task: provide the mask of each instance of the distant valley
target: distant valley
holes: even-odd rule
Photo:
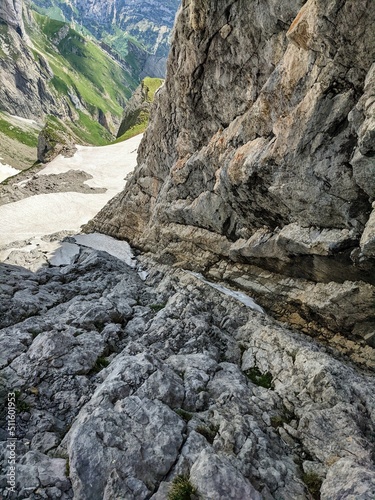
[[[157,7],[150,1],[138,1],[126,6],[123,1],[102,3],[98,2],[39,0],[22,5],[22,1],[14,2],[6,1],[0,9],[0,78],[2,82],[0,94],[0,162],[7,173],[10,167],[20,170],[30,167],[38,158],[48,162],[59,152],[69,155],[75,144],[105,145],[114,140],[121,124],[124,107],[141,80],[146,76],[164,76],[166,58],[169,48],[169,36],[179,2],[174,0]],[[43,128],[42,138],[37,156],[38,135]]]

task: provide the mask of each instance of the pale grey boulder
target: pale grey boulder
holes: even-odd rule
[[[255,489],[248,480],[247,480],[232,466],[225,459],[221,459],[212,453],[203,450],[191,468],[190,477],[192,482],[198,489],[204,497],[208,498],[236,500],[240,498],[244,500],[261,500],[262,496]]]

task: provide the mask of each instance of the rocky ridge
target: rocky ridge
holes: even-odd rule
[[[149,122],[150,112],[154,99],[155,94],[163,83],[163,79],[149,78],[145,78],[133,93],[125,107],[121,123],[116,137],[125,139],[129,136],[137,134],[145,131]]]
[[[375,18],[373,1],[355,3],[350,0],[297,0],[261,3],[223,0],[219,2],[184,0],[176,23],[166,82],[156,101],[150,126],[141,145],[138,166],[125,191],[111,202],[84,230],[97,230],[129,241],[137,247],[156,256],[159,262],[201,271],[212,278],[231,282],[255,296],[259,302],[277,317],[309,334],[323,338],[357,357],[352,345],[361,346],[369,360],[373,360],[374,318],[374,218],[372,204],[374,200],[374,74],[375,40],[372,28]]]
[[[1,324],[0,339],[1,393],[17,391],[17,498],[143,499],[166,500],[175,477],[183,476],[203,498],[256,500],[289,498],[307,500],[319,492],[323,500],[350,498],[372,499],[375,494],[375,470],[373,461],[374,399],[374,379],[356,367],[336,358],[313,340],[287,328],[260,311],[255,311],[188,272],[153,263],[144,257],[126,263],[108,254],[84,246],[84,240],[67,239],[63,244],[66,260],[50,258],[50,266],[32,272],[8,262],[1,265]],[[14,498],[6,492],[6,424],[3,429],[0,457],[3,463],[0,485],[5,498]]]

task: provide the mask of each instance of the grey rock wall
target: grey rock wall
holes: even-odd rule
[[[0,7],[0,20],[2,20],[6,23],[23,32],[23,25],[22,12],[23,0],[2,0]]]
[[[354,309],[350,323],[331,305],[339,303],[342,311],[359,296],[369,305],[374,299],[374,217],[371,213],[374,199],[375,158],[374,153],[374,77],[375,37],[374,33],[375,5],[371,0],[356,2],[349,0],[291,0],[287,2],[203,1],[184,0],[175,29],[165,86],[159,93],[151,122],[140,149],[138,166],[125,191],[112,201],[85,230],[95,229],[127,240],[146,251],[156,254],[160,261],[205,271],[215,277],[240,281],[279,317],[292,322],[292,316],[298,313],[300,326],[332,337],[332,332],[346,335],[359,341],[374,329],[374,315],[370,306],[360,319]],[[340,288],[344,280],[357,291],[342,299]],[[317,293],[327,298],[319,314],[313,304],[318,301]],[[299,299],[292,299],[289,292],[294,290]],[[330,281],[339,284],[334,291]]]
[[[134,268],[103,252],[65,242],[72,249],[67,260],[31,271],[13,263],[24,262],[14,251],[0,267],[0,394],[5,402],[8,393],[17,391],[16,414],[17,460],[16,498],[88,499],[167,500],[173,480],[180,475],[187,476],[199,495],[209,500],[276,500],[280,499],[309,500],[321,490],[321,500],[351,499],[372,500],[375,494],[374,445],[374,380],[372,375],[310,339],[287,328],[261,312],[253,310],[187,272],[141,261],[148,277],[143,282]],[[0,411],[0,489],[6,492],[8,461],[5,404]],[[28,251],[30,261],[38,255]]]
[[[32,44],[24,29],[24,24],[22,18],[22,2],[6,0],[0,7],[0,18],[6,23],[0,34],[1,53],[0,62],[0,106],[2,110],[14,115],[30,119],[41,119],[47,114],[53,113],[59,116],[68,116],[69,107],[59,100],[49,87],[49,83],[54,75],[47,61],[41,54],[36,55],[31,51]],[[29,12],[26,8],[25,13],[31,30],[36,30]]]

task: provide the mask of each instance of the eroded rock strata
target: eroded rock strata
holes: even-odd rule
[[[160,262],[202,271],[213,278],[228,280],[251,292],[261,304],[278,317],[303,330],[330,339],[339,338],[338,344],[351,351],[345,337],[359,344],[372,346],[374,327],[374,181],[375,177],[374,138],[375,9],[372,1],[330,0],[292,0],[287,2],[203,1],[184,0],[176,24],[165,85],[158,94],[152,121],[141,146],[138,167],[126,190],[109,204],[85,230],[97,230],[129,241],[146,252],[152,252]]]
[[[374,441],[374,378],[337,358],[312,339],[288,329],[268,316],[213,288],[188,272],[143,261],[149,277],[143,282],[136,269],[105,253],[65,242],[75,248],[70,264],[42,268],[35,272],[9,264],[0,264],[1,292],[0,338],[1,396],[4,401],[8,390],[16,391],[17,454],[16,497],[7,494],[7,438],[4,406],[2,415],[0,459],[2,463],[0,484],[5,498],[52,499],[140,499],[167,500],[174,478],[185,475],[201,499],[267,500],[278,499],[308,500],[320,492],[322,500],[352,498],[370,500],[375,496]]]

